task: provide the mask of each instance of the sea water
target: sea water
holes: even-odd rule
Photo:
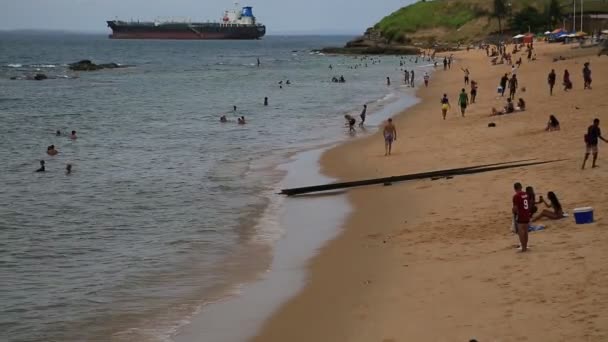
[[[369,104],[368,117],[373,125],[382,122],[377,114],[413,101],[403,85],[400,61],[410,68],[410,60],[383,56],[378,63],[356,57],[327,56],[311,50],[324,46],[344,44],[350,37],[269,37],[256,41],[113,41],[102,35],[6,33],[0,39],[0,243],[0,341],[160,341],[206,304],[236,294],[236,285],[246,283],[271,264],[274,246],[285,230],[275,216],[282,209],[275,193],[287,170],[279,166],[301,151],[352,138],[344,127],[343,114],[358,116],[364,102]],[[92,72],[72,72],[66,65],[85,58],[100,63],[115,62],[129,67]],[[55,157],[45,154],[48,145],[54,145],[59,152]],[[50,78],[42,81],[26,79],[41,72]],[[46,161],[46,173],[36,173],[40,159]],[[345,76],[346,83],[331,83],[332,76]],[[235,123],[238,116],[246,117],[246,126]],[[68,176],[64,170],[69,162],[74,170]],[[68,138],[72,129],[77,132],[77,140]],[[226,115],[230,122],[220,123],[219,116]],[[386,86],[386,76],[392,77],[392,86]],[[269,106],[263,106],[264,97],[269,97]]]

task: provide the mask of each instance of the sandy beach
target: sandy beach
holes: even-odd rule
[[[568,159],[564,162],[431,181],[425,180],[349,190],[348,197],[353,209],[340,235],[328,243],[310,263],[310,274],[306,287],[276,312],[264,325],[255,340],[264,342],[305,341],[467,341],[473,337],[481,341],[606,341],[608,337],[608,222],[604,217],[608,207],[608,144],[600,143],[599,168],[580,170],[585,148],[583,137],[594,118],[599,118],[608,137],[608,80],[608,56],[597,57],[597,49],[573,49],[574,45],[537,43],[536,48],[537,60],[529,62],[521,51],[523,63],[517,73],[520,87],[516,98],[525,98],[527,111],[501,116],[490,116],[492,107],[501,108],[506,101],[495,93],[501,75],[512,71],[509,65],[492,66],[484,50],[454,53],[456,61],[447,72],[441,66],[432,74],[429,87],[418,89],[420,103],[394,117],[399,135],[392,156],[385,157],[381,132],[339,146],[326,152],[321,159],[324,174],[343,180],[354,180],[534,158],[541,160]],[[517,238],[510,232],[513,185],[516,181],[533,186],[538,196],[554,190],[570,217],[556,221],[541,220],[547,229],[530,234],[530,253],[516,253]],[[457,102],[458,94],[464,86],[462,67],[467,67],[479,85],[477,101],[469,107],[465,118],[460,117]],[[591,205],[595,210],[595,224],[575,225],[571,209]],[[584,62],[590,62],[594,77],[592,90],[583,90],[582,70]],[[452,107],[445,121],[441,119],[440,98],[444,92],[448,94]],[[564,69],[569,69],[574,85],[573,91],[564,92],[560,85]],[[550,113],[561,121],[561,132],[544,132]],[[548,96],[547,75],[552,68],[558,73],[554,96]],[[566,60],[553,62],[553,57],[562,55]],[[493,121],[497,127],[487,127]]]

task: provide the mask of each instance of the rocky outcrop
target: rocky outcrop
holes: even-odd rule
[[[324,53],[337,54],[364,54],[371,55],[375,54],[398,55],[404,55],[419,54],[419,48],[409,45],[392,43],[383,38],[380,33],[372,28],[368,28],[363,36],[358,37],[346,43],[345,47],[327,47],[319,50]]]
[[[123,68],[128,66],[121,65],[116,63],[96,64],[89,60],[82,60],[75,63],[69,64],[69,69],[75,71],[95,71],[105,69],[110,69]]]

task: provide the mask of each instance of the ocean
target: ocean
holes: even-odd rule
[[[350,37],[270,36],[258,41],[169,41],[109,40],[105,35],[24,33],[4,33],[0,38],[0,124],[1,130],[0,175],[0,341],[172,341],[171,337],[207,304],[238,295],[238,286],[254,281],[276,261],[275,246],[288,232],[279,217],[286,204],[276,192],[290,171],[283,166],[299,154],[372,132],[349,134],[344,126],[344,114],[357,116],[366,102],[371,126],[377,125],[396,108],[401,108],[416,101],[404,84],[399,62],[411,69],[412,60],[385,56],[365,60],[350,56],[327,56],[311,50],[321,47],[343,45]],[[91,72],[72,72],[66,65],[86,58],[98,63],[115,62],[128,67]],[[59,152],[55,157],[45,154],[48,145],[54,145]],[[26,79],[42,72],[49,79],[38,81]],[[41,159],[46,162],[46,172],[35,172]],[[346,83],[333,83],[330,78],[344,75]],[[235,123],[238,116],[246,117],[246,126]],[[68,139],[71,130],[77,131],[77,140]],[[64,173],[67,164],[74,166],[71,174]],[[230,122],[220,123],[219,116],[226,115]],[[421,81],[423,62],[416,69]],[[269,97],[269,106],[263,106],[263,97]],[[393,80],[391,86],[386,85],[387,75]]]

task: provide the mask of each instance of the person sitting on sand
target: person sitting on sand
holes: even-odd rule
[[[55,148],[54,145],[51,145],[47,147],[47,154],[51,156],[54,156],[58,154],[58,152]]]
[[[246,121],[244,116],[242,116],[238,118],[238,124],[242,125],[246,124]]]
[[[40,168],[34,171],[37,172],[45,172],[45,162],[44,160],[40,160]]]
[[[220,122],[223,123],[229,122],[228,121],[225,115],[222,115],[220,118]]]
[[[385,142],[385,156],[391,155],[392,147],[392,143],[397,140],[397,134],[396,127],[394,126],[392,118],[389,118],[384,128],[383,133],[384,138]]]
[[[529,208],[531,217],[535,214],[538,210],[537,204],[543,203],[543,201],[539,199],[539,201],[536,201],[536,196],[534,190],[532,186],[527,186],[525,190],[526,193],[528,197]]]
[[[519,98],[516,109],[520,111],[525,111],[526,107],[526,104],[523,98]]]
[[[349,128],[349,132],[354,134],[355,130],[356,119],[351,116],[352,115],[346,114],[344,117],[346,121],[346,126],[350,127]]]
[[[442,105],[442,114],[444,121],[446,118],[447,112],[450,107],[449,99],[447,98],[447,94],[443,94],[443,96],[441,100],[440,101]]]
[[[552,208],[553,210],[544,209],[533,221],[536,221],[544,217],[550,219],[555,220],[563,218],[563,210],[561,204],[558,199],[554,192],[550,191],[547,196],[549,200],[548,204],[541,195],[539,199],[541,202],[545,204],[548,208]]]
[[[70,139],[72,140],[76,140],[77,138],[76,131],[74,130],[71,131]]]
[[[513,103],[510,98],[507,98],[507,103],[503,109],[504,110],[499,111],[495,110],[497,109],[493,107],[492,110],[492,114],[490,115],[499,115],[513,113],[515,110]]]
[[[548,131],[559,131],[560,129],[560,124],[557,118],[552,114],[551,114],[548,121],[547,126],[545,130]]]

